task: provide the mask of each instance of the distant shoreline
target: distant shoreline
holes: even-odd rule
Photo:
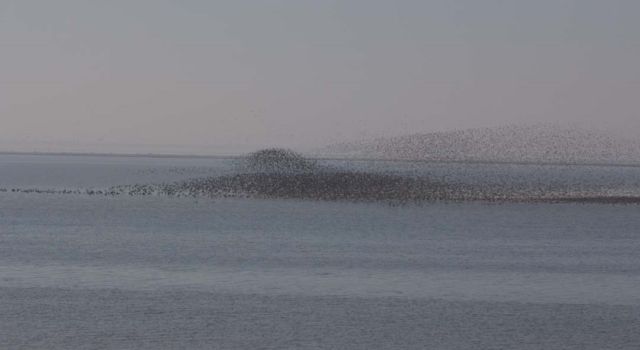
[[[92,157],[110,157],[133,158],[182,158],[205,159],[238,159],[244,157],[241,155],[198,155],[184,154],[140,153],[102,153],[98,152],[94,153],[90,152],[31,152],[9,151],[0,151],[0,155],[37,156],[51,156]]]
[[[623,167],[640,168],[640,164],[626,163],[583,162],[572,162],[568,163],[562,162],[513,161],[489,160],[457,160],[435,159],[404,159],[356,157],[339,157],[313,156],[307,158],[316,160],[355,161],[396,162],[415,163],[451,164],[510,165],[570,166],[587,166],[610,167]],[[98,152],[94,153],[90,152],[32,152],[10,151],[0,151],[0,155],[29,156],[59,156],[82,157],[109,157],[128,158],[185,159],[241,159],[246,156],[243,154],[213,155],[180,154],[160,153],[104,153]]]

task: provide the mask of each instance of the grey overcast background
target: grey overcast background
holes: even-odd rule
[[[0,0],[0,151],[150,152],[215,154],[241,152],[264,146],[286,146],[305,150],[328,143],[378,136],[530,122],[588,122],[638,135],[640,116],[640,0],[467,0],[384,0],[258,0],[254,1],[174,0]]]

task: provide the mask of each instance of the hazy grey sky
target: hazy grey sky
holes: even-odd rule
[[[173,0],[0,0],[0,150],[171,152],[215,153],[271,145],[306,147],[365,137],[496,125],[520,122],[587,121],[640,131],[640,1],[634,0],[437,0],[307,0]]]

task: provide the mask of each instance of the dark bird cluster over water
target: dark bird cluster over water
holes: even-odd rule
[[[65,190],[31,189],[0,189],[0,192],[98,195],[109,196],[121,195],[140,196],[161,195],[166,196],[222,198],[230,197],[251,198],[360,201],[396,203],[415,203],[433,201],[548,202],[561,202],[625,204],[640,203],[640,196],[609,195],[602,191],[586,190],[561,182],[524,184],[512,183],[476,184],[434,177],[421,173],[413,174],[322,164],[290,150],[273,148],[257,151],[239,160],[235,173],[213,176],[206,176],[168,183],[124,185],[103,189]]]
[[[197,178],[168,184],[123,186],[113,188],[107,191],[132,195],[145,195],[158,194],[174,196],[274,198],[321,200],[376,201],[394,203],[413,203],[431,201],[527,201],[633,203],[640,202],[640,198],[628,196],[603,196],[588,192],[577,191],[569,185],[560,183],[537,184],[533,186],[509,184],[472,184],[434,179],[426,175],[409,175],[382,171],[360,170],[322,165],[288,149],[274,149],[261,150],[250,154],[243,159],[236,174]]]
[[[453,191],[454,187],[430,179],[426,177],[409,176],[354,170],[347,170],[318,165],[315,161],[307,159],[299,154],[287,149],[266,149],[249,154],[240,165],[241,172],[231,175],[198,178],[170,184],[123,186],[112,189],[112,191],[134,195],[158,194],[184,196],[278,198],[324,200],[374,201],[407,202],[413,201],[467,199],[462,186],[456,187],[458,191]]]

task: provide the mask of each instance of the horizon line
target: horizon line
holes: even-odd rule
[[[588,166],[611,167],[625,167],[640,168],[640,163],[617,163],[595,162],[561,162],[527,161],[489,160],[475,160],[419,159],[356,157],[331,157],[311,154],[311,160],[362,161],[396,162],[419,163],[469,164],[484,164],[489,165],[493,164],[498,165],[502,164],[523,165],[564,166]],[[101,157],[138,158],[145,158],[168,159],[172,158],[195,159],[240,159],[244,158],[246,153],[240,154],[215,155],[213,154],[182,154],[160,153],[124,153],[92,152],[56,152],[24,151],[0,151],[0,155],[31,156],[40,156]]]

